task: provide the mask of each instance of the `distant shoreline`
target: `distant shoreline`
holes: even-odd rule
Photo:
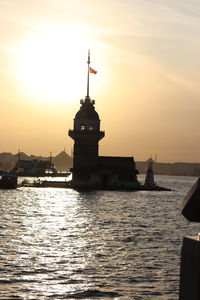
[[[174,163],[154,162],[153,166],[154,174],[157,175],[162,175],[183,176],[187,176],[200,177],[200,163],[175,162]],[[57,156],[52,156],[52,160],[54,164],[56,169],[59,171],[65,172],[69,170],[72,166],[72,157],[65,152],[66,151],[61,151]],[[0,153],[0,170],[6,171],[7,170],[11,170],[15,165],[18,158],[18,154],[13,154],[8,152]],[[136,167],[140,174],[146,174],[147,167],[148,161],[136,161]],[[28,155],[22,152],[20,154],[21,159],[32,159],[36,158],[42,160],[48,160],[49,157],[38,156],[34,155]]]
[[[200,163],[187,163],[183,162],[169,163],[164,163],[156,162],[158,163],[154,163],[153,168],[155,176],[156,175],[162,175],[181,176],[191,176],[196,177],[200,176]],[[143,162],[139,161],[141,162],[136,162],[136,167],[141,175],[146,173],[147,166],[147,162]]]

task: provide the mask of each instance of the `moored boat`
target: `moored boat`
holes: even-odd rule
[[[0,182],[0,189],[16,189],[17,187],[17,179],[18,179],[16,175],[14,174],[8,173],[4,173],[1,175]]]

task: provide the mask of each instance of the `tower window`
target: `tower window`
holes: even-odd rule
[[[89,131],[95,130],[94,129],[92,125],[89,125]]]
[[[81,131],[84,131],[85,129],[85,125],[81,125]]]

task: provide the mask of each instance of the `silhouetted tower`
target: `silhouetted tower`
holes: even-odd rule
[[[90,71],[92,74],[94,70],[90,68],[90,53],[88,50],[88,60],[87,62],[88,66],[87,89],[87,95],[84,100],[80,100],[81,107],[75,116],[74,122],[74,126],[73,130],[69,130],[68,134],[74,141],[73,162],[73,166],[72,171],[73,175],[72,180],[76,183],[87,180],[90,180],[91,173],[94,172],[97,167],[98,154],[99,144],[98,146],[99,141],[104,137],[105,133],[102,131],[100,131],[100,121],[99,116],[94,107],[95,101],[90,99],[89,92],[89,77]]]
[[[145,183],[144,185],[147,187],[152,188],[156,187],[155,186],[154,178],[153,169],[153,161],[151,157],[151,155],[148,161],[148,166],[146,174]]]

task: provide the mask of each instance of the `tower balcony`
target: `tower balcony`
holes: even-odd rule
[[[69,129],[68,134],[72,139],[76,140],[75,139],[82,137],[91,137],[98,138],[98,140],[102,139],[105,135],[105,131],[98,131],[85,129],[83,130],[70,130]]]

